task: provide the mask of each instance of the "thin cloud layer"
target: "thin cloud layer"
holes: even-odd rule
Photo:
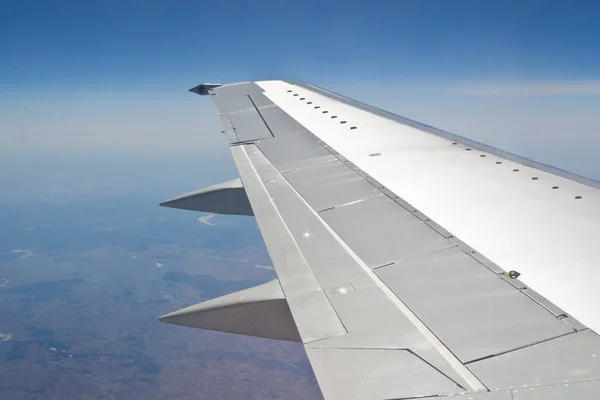
[[[533,82],[486,83],[468,84],[458,90],[459,93],[474,95],[493,96],[600,96],[600,80],[592,80],[590,81],[557,81]]]
[[[0,341],[2,341],[2,342],[11,340],[13,336],[13,334],[9,333],[4,333],[0,332]]]
[[[211,226],[215,226],[213,225],[215,224],[210,221],[216,216],[213,214],[205,216],[203,216],[199,217],[197,220],[199,223]]]

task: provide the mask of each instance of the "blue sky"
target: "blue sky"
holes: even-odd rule
[[[461,0],[347,1],[125,1],[1,1],[0,21],[0,149],[20,154],[80,154],[165,155],[226,153],[225,142],[219,136],[218,122],[210,102],[187,93],[186,89],[203,81],[223,82],[281,78],[317,84],[447,130],[588,175],[600,174],[595,165],[600,145],[600,51],[596,51],[600,40],[599,5],[595,2],[537,1],[465,1]]]
[[[151,83],[162,88],[207,74],[218,80],[283,78],[312,79],[317,75],[324,79],[341,76],[356,79],[357,69],[384,78],[397,79],[399,75],[415,78],[476,78],[595,77],[600,59],[600,53],[594,51],[600,31],[594,17],[600,9],[594,2],[577,2],[577,8],[565,1],[442,1],[438,0],[349,2],[227,1],[114,1],[92,2],[70,1],[5,1],[0,19],[1,33],[0,45],[6,57],[1,67],[2,85],[19,89],[110,88],[134,87],[148,90]]]
[[[467,78],[472,79],[499,78],[595,77],[600,60],[600,53],[595,50],[600,32],[595,16],[600,10],[593,2],[578,1],[576,7],[565,1],[532,0],[526,1],[442,1],[438,0],[337,2],[307,1],[105,1],[101,2],[69,1],[5,1],[0,19],[1,33],[0,45],[7,56],[1,67],[2,84],[21,89],[99,88],[103,89],[129,87],[143,89],[164,88],[173,83],[191,84],[204,76],[220,80],[246,80],[284,78],[325,80],[340,76],[353,79],[360,75],[367,79],[379,78]]]

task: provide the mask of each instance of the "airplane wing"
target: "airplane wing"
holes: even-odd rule
[[[208,329],[302,342],[326,400],[440,398],[456,400],[517,400],[600,399],[600,289],[600,184],[369,106],[314,86],[280,81],[198,85],[189,91],[209,96],[215,104],[241,178],[166,201],[163,206],[255,216],[279,278],[271,282],[161,316],[162,321]]]

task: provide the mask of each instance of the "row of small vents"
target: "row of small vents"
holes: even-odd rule
[[[535,176],[534,176],[530,179],[535,181],[539,180],[539,177]],[[553,186],[551,187],[554,191],[555,190],[559,189],[559,186]],[[482,158],[486,158],[488,156],[485,154],[480,154],[481,159]],[[513,172],[517,172],[521,171],[517,168],[512,169]],[[472,149],[466,146],[465,151],[472,151]],[[573,197],[576,199],[582,199],[582,196],[577,196]],[[495,164],[502,164],[502,161],[496,161]],[[452,145],[458,145],[458,142],[452,142]]]
[[[377,157],[381,155],[381,153],[372,153],[368,155],[371,157]],[[292,93],[294,97],[299,97],[299,94],[295,93],[291,90],[287,90],[288,93]],[[485,154],[480,154],[480,158],[485,158],[488,156]],[[582,196],[577,195],[573,198],[578,199],[582,199]],[[559,186],[552,186],[552,189],[555,190],[559,189]],[[342,120],[339,124],[346,124],[348,121]],[[329,118],[334,119],[339,118],[335,115],[333,115]],[[349,128],[352,130],[357,129],[356,125]],[[515,172],[519,172],[520,170],[516,168],[511,171]],[[313,102],[312,101],[308,101],[307,104],[312,106]],[[307,98],[303,97],[300,97],[299,100],[303,101]],[[323,110],[322,113],[326,114],[330,112],[326,110]],[[530,179],[535,180],[540,180],[535,176]],[[464,149],[467,151],[471,151],[471,148],[468,147]],[[496,161],[495,164],[502,164],[502,161]],[[318,106],[314,106],[314,109],[319,109],[322,107]],[[452,142],[452,145],[458,145],[458,142]]]
[[[347,121],[341,119],[340,124],[347,124]],[[333,119],[337,119],[339,117],[335,115],[333,115],[329,118]],[[354,130],[358,128],[355,126],[350,126],[350,130]],[[330,111],[324,110],[323,109],[322,114],[328,114],[329,112]],[[306,105],[311,105],[314,103],[311,101],[307,101]],[[307,99],[305,97],[301,97],[300,96],[299,100],[303,101]],[[314,109],[320,109],[321,107],[317,105],[312,107],[314,107]],[[296,93],[293,93],[294,98],[300,95]],[[292,93],[292,90],[287,90],[288,93]]]

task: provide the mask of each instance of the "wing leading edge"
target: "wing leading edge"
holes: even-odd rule
[[[542,283],[533,289],[497,262],[492,262],[469,235],[456,235],[446,215],[430,219],[431,204],[408,192],[404,198],[388,175],[378,172],[377,161],[413,160],[413,173],[422,176],[421,191],[443,190],[449,197],[453,190],[419,165],[432,155],[455,173],[460,175],[465,147],[501,158],[502,154],[476,148],[457,137],[438,134],[425,126],[410,123],[322,89],[279,81],[200,85],[190,91],[212,97],[242,180],[199,191],[167,202],[167,206],[219,212],[219,204],[227,214],[255,215],[279,279],[266,285],[222,297],[160,317],[163,321],[202,328],[303,342],[325,399],[381,399],[444,396],[449,399],[524,400],[571,398],[597,399],[599,370],[596,354],[600,347],[599,335],[540,293],[551,293]],[[599,195],[596,186],[563,174],[555,175],[583,187],[575,188],[589,199]],[[400,154],[386,155],[392,144],[382,135],[388,131],[405,146]],[[477,173],[493,175],[497,172],[482,164]],[[597,219],[585,229],[597,235]],[[475,208],[481,199],[475,198],[463,206]],[[518,159],[505,155],[509,163],[520,163]],[[521,163],[529,169],[537,165]],[[541,173],[554,173],[542,167]],[[531,189],[517,187],[521,193]]]

